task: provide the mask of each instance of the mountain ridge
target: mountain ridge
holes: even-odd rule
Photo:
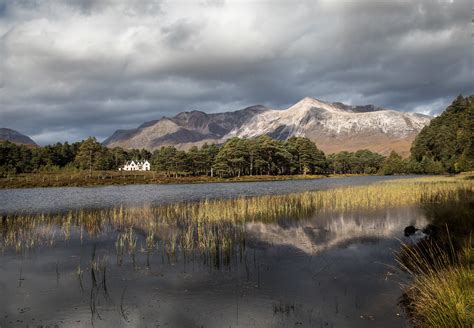
[[[421,114],[400,112],[372,105],[354,106],[336,102],[328,102],[309,97],[305,97],[287,109],[275,109],[259,105],[252,106],[232,112],[210,113],[195,110],[182,112],[172,117],[167,117],[143,123],[137,129],[118,130],[102,143],[109,147],[136,148],[145,148],[151,150],[170,145],[183,149],[188,149],[193,146],[200,146],[205,143],[222,143],[233,137],[245,137],[250,138],[265,135],[284,140],[292,136],[300,136],[307,137],[316,143],[325,152],[336,152],[342,150],[352,151],[364,148],[386,154],[393,150],[408,155],[411,143],[424,126],[428,124],[432,117]]]
[[[19,132],[15,130],[7,128],[0,128],[0,141],[8,141],[16,144],[20,144],[37,147],[39,145],[34,141],[30,138],[30,137]]]

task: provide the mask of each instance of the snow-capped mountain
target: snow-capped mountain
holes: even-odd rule
[[[103,142],[109,147],[138,148],[154,149],[171,144],[182,149],[187,149],[194,145],[200,146],[205,143],[222,143],[232,137],[256,137],[262,135],[268,135],[274,138],[284,140],[294,136],[304,136],[314,141],[320,149],[328,153],[344,150],[352,151],[360,149],[368,149],[386,154],[394,150],[406,155],[409,151],[410,144],[423,127],[429,123],[431,116],[414,113],[407,113],[384,109],[372,105],[362,106],[351,106],[340,103],[325,102],[314,98],[307,97],[287,109],[272,109],[259,105],[232,112],[209,114],[198,111],[184,112],[173,117],[145,123],[136,129],[128,130],[119,130]]]

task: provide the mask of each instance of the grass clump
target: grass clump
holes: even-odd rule
[[[435,242],[430,241],[414,247],[405,246],[402,252],[403,256],[398,260],[403,268],[409,273],[411,280],[405,291],[403,303],[414,326],[422,328],[427,327],[433,328],[458,327],[472,327],[474,323],[474,272],[472,268],[473,257],[471,241],[467,242],[460,252],[454,253],[453,249],[449,251]]]
[[[402,302],[415,327],[474,327],[474,272],[473,268],[474,258],[472,235],[474,211],[474,194],[472,189],[466,188],[461,188],[453,192],[443,192],[424,196],[422,200],[422,206],[430,223],[428,232],[431,237],[422,240],[414,245],[404,245],[397,258],[403,270],[408,272],[411,279],[409,284],[405,285],[405,292]],[[462,179],[467,182],[472,179]]]

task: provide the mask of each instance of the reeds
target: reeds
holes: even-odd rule
[[[434,178],[422,178],[410,180],[399,180],[363,186],[355,186],[338,188],[320,191],[253,197],[243,197],[226,200],[206,200],[198,202],[182,203],[177,203],[160,206],[153,210],[162,220],[171,221],[178,219],[191,219],[195,221],[219,221],[226,220],[238,223],[250,221],[274,221],[280,218],[304,218],[316,212],[347,212],[357,210],[376,210],[401,206],[415,205],[430,199],[435,196],[439,199],[449,198],[451,194],[461,189],[472,192],[474,188],[473,180],[469,180],[441,177]]]
[[[410,281],[405,287],[405,293],[402,301],[414,326],[423,328],[428,327],[434,328],[449,327],[472,327],[474,323],[474,272],[472,265],[474,260],[470,238],[460,252],[455,252],[451,244],[447,247],[432,241],[425,240],[421,245],[411,246],[404,245],[398,259],[399,264],[410,276]]]
[[[415,327],[474,327],[474,271],[472,267],[474,260],[472,237],[474,210],[474,195],[470,189],[459,189],[454,192],[442,192],[425,197],[423,201],[424,211],[431,223],[430,228],[430,238],[422,240],[415,245],[403,245],[397,259],[402,269],[408,273],[411,279],[409,283],[404,286],[405,293],[402,301]]]
[[[240,243],[244,234],[244,222],[274,222],[280,219],[302,219],[318,213],[345,212],[360,210],[368,211],[440,201],[453,198],[461,191],[471,194],[474,188],[474,180],[449,177],[436,177],[433,178],[403,179],[368,185],[344,187],[326,190],[270,196],[246,197],[168,204],[156,207],[115,208],[96,210],[79,210],[66,213],[48,214],[16,214],[4,216],[0,224],[0,250],[13,247],[19,252],[28,250],[40,245],[52,245],[56,242],[69,239],[74,234],[81,235],[81,241],[85,233],[91,237],[118,231],[116,245],[117,255],[134,254],[137,249],[151,250],[156,240],[161,240],[167,254],[172,258],[178,248],[186,251],[195,250],[201,251],[229,249]]]

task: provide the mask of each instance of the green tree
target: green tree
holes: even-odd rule
[[[323,152],[317,148],[317,147],[312,141],[307,138],[299,137],[292,137],[285,142],[285,147],[291,155],[291,163],[290,172],[293,173],[303,174],[312,173],[324,173],[327,169],[327,161]]]
[[[353,167],[352,168],[352,173],[363,174],[374,174],[378,172],[384,163],[385,157],[377,153],[372,152],[366,149],[353,153],[352,158],[353,156],[352,163]]]
[[[94,169],[102,170],[106,166],[104,153],[105,149],[97,141],[95,137],[90,137],[82,143],[76,156],[75,161],[79,168],[84,169],[88,169],[90,172]]]
[[[156,171],[165,173],[166,176],[171,176],[174,172],[176,175],[174,161],[176,156],[177,150],[174,146],[168,146],[166,147],[162,147],[158,150],[155,150],[152,156],[151,163],[153,167]]]
[[[208,175],[212,176],[214,175],[213,168],[212,166],[219,151],[219,148],[214,144],[208,145],[206,142],[201,148],[200,150],[201,158],[205,174]]]
[[[383,174],[386,175],[402,174],[407,173],[407,164],[399,154],[394,151],[392,151],[388,157],[386,159],[381,169]]]
[[[257,139],[258,159],[256,162],[257,165],[260,170],[261,175],[264,171],[267,175],[271,175],[274,171],[276,167],[274,160],[279,147],[278,142],[266,135],[264,135],[257,138]]]
[[[464,98],[460,94],[452,103],[441,115],[431,120],[430,124],[423,128],[413,143],[411,149],[411,158],[418,162],[427,161],[426,157],[435,163],[435,168],[431,167],[427,170],[432,170],[436,171],[442,167],[444,171],[455,173],[456,172],[471,170],[474,168],[474,95]]]
[[[329,158],[329,163],[331,171],[336,174],[345,174],[352,173],[353,161],[352,153],[345,151],[341,151],[341,152],[334,154],[329,155],[328,160]]]
[[[225,175],[236,176],[240,176],[243,172],[247,166],[248,154],[245,143],[242,139],[236,138],[231,138],[224,143],[217,154],[214,161],[214,170],[219,172],[219,175],[223,176]]]

